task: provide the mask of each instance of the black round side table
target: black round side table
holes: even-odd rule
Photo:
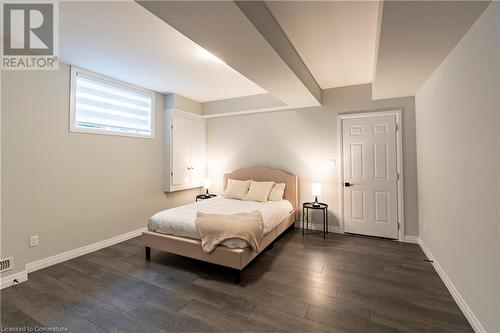
[[[200,200],[203,200],[212,198],[218,196],[215,194],[201,194],[196,196],[196,202]]]
[[[314,202],[305,202],[307,203],[303,203],[302,226],[302,234],[304,237],[304,232],[305,230],[309,231],[309,210],[321,210],[323,215],[323,238],[326,239],[326,235],[328,232],[328,205],[324,203],[319,203],[319,205],[315,205]],[[306,227],[304,230],[304,222]]]

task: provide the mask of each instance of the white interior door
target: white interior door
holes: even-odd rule
[[[344,214],[345,232],[391,238],[398,238],[397,171],[396,119],[393,114],[392,115],[370,116],[360,118],[343,119],[343,162],[344,184]]]
[[[173,115],[172,120],[173,129],[172,130],[172,170],[173,174],[171,178],[172,185],[185,185],[190,183],[190,129],[192,120],[186,117],[175,115]]]

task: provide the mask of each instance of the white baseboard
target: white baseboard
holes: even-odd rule
[[[343,234],[343,233],[340,227],[338,226],[331,226],[333,227],[329,227],[329,231],[334,233]]]
[[[425,254],[429,260],[431,260],[434,267],[440,277],[465,316],[471,325],[475,332],[480,333],[487,333],[487,332],[478,319],[474,313],[470,308],[458,290],[453,284],[442,267],[433,255],[429,248],[426,245],[423,240],[419,236],[418,243]]]
[[[418,236],[406,235],[405,236],[403,242],[412,243],[418,244],[419,242],[419,238]]]
[[[420,239],[416,236],[409,235],[405,235],[403,242],[412,243],[418,244],[418,239]],[[339,226],[329,226],[329,232],[341,234],[345,234],[344,233]],[[310,224],[309,227],[310,229],[318,231],[323,231],[323,225],[321,224]],[[296,221],[295,224],[295,228],[301,228],[301,221]]]
[[[146,230],[145,227],[123,234],[101,241],[85,246],[75,249],[59,254],[29,263],[26,266],[27,274],[37,270],[42,269],[47,267],[64,261],[69,260],[88,253],[93,252],[112,245],[119,243],[138,236],[142,234],[142,232]]]
[[[323,225],[321,224],[316,224],[310,223],[309,225],[309,229],[317,231],[323,231]],[[328,230],[328,232],[332,233],[336,233],[343,234],[340,227],[336,226],[333,226],[329,225]],[[295,228],[302,228],[302,225],[300,221],[296,221],[295,224]]]
[[[0,280],[0,289],[2,289],[23,282],[27,280],[27,271],[25,270],[20,272],[4,277]]]

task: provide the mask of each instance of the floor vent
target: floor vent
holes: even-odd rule
[[[0,272],[8,271],[8,270],[12,269],[14,264],[13,257],[11,257],[4,259],[0,260]]]

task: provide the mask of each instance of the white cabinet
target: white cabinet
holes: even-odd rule
[[[165,147],[167,150],[165,154],[165,191],[170,192],[202,186],[206,168],[206,124],[205,119],[197,115],[174,109],[166,110],[165,121]]]

